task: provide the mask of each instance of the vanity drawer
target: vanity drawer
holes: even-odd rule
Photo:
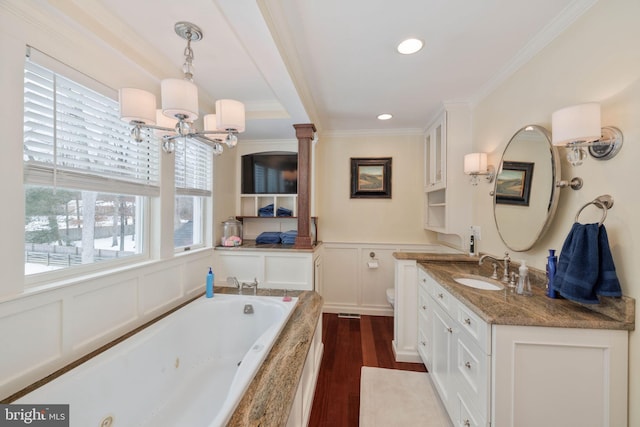
[[[428,278],[431,282],[431,295],[434,301],[443,308],[446,312],[451,313],[451,307],[454,300],[450,294],[443,288],[438,284],[430,278]]]
[[[490,387],[489,382],[490,356],[485,353],[469,335],[461,331],[457,336],[456,343],[456,365],[458,385],[458,392],[464,399],[470,407],[474,408],[477,414],[486,419],[488,414]]]
[[[424,288],[427,293],[431,293],[430,288],[431,288],[432,280],[421,266],[419,266],[418,269],[418,284]]]
[[[486,354],[491,354],[490,337],[490,325],[481,319],[478,315],[473,312],[460,301],[456,301],[456,319],[459,323],[464,331],[466,331],[477,343]]]
[[[484,427],[486,423],[485,419],[482,417],[465,401],[463,397],[458,394],[456,397],[457,400],[456,405],[456,412],[455,414],[457,419],[453,419],[455,426],[464,427]]]

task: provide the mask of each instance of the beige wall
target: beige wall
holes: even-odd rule
[[[425,231],[423,227],[423,136],[419,134],[407,135],[369,135],[329,136],[321,135],[316,150],[316,164],[315,179],[317,195],[316,213],[319,218],[319,239],[326,242],[388,243],[427,243],[435,241],[433,233]],[[351,157],[392,157],[392,199],[350,199],[350,161]]]
[[[560,249],[578,210],[585,203],[602,194],[611,194],[615,200],[615,205],[609,212],[605,223],[624,295],[640,299],[640,267],[636,245],[640,240],[640,230],[637,221],[640,204],[637,187],[640,175],[637,163],[640,156],[640,27],[637,21],[640,16],[640,2],[636,0],[601,0],[559,37],[489,96],[479,103],[474,111],[474,150],[489,152],[493,165],[499,162],[501,153],[512,134],[526,124],[538,124],[551,130],[551,113],[559,108],[583,102],[596,101],[602,104],[603,125],[618,126],[624,133],[625,144],[619,154],[612,160],[600,162],[589,157],[581,167],[571,167],[564,159],[566,151],[561,149],[563,180],[578,176],[584,178],[584,187],[578,191],[562,189],[557,214],[547,235],[527,253],[512,254],[513,258],[524,258],[533,266],[543,268],[548,248]],[[500,240],[493,221],[491,199],[488,195],[489,187],[480,184],[474,192],[474,221],[482,226],[481,250],[500,255],[506,248]],[[632,332],[630,342],[630,412],[629,425],[640,426],[640,338],[637,332]],[[594,209],[592,218],[585,212],[585,220],[593,221],[599,217]]]

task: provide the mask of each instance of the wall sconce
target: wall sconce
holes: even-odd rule
[[[491,165],[487,165],[487,153],[482,153],[472,153],[464,155],[464,173],[471,176],[471,181],[472,185],[477,185],[478,181],[478,176],[485,176],[486,183],[491,183],[495,177],[495,168]]]
[[[601,127],[601,116],[600,103],[587,103],[564,108],[556,111],[552,115],[552,144],[558,146],[568,148],[567,159],[572,166],[580,166],[587,155],[583,147],[587,147],[590,155],[597,160],[607,160],[613,158],[621,148],[623,141],[623,133],[616,127]]]

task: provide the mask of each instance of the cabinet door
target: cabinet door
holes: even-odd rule
[[[429,130],[425,138],[425,154],[427,158],[426,183],[425,191],[435,191],[446,187],[446,113],[443,113],[442,115]]]
[[[431,376],[442,400],[450,413],[452,413],[451,406],[453,402],[452,389],[451,385],[452,381],[453,365],[455,361],[453,352],[454,348],[454,327],[450,317],[434,302],[432,313],[432,365]]]

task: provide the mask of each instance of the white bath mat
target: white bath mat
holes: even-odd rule
[[[446,412],[430,381],[428,373],[397,370],[380,368],[362,367],[361,374],[360,407],[360,427],[412,427],[416,426],[427,427],[448,427],[452,425]]]

